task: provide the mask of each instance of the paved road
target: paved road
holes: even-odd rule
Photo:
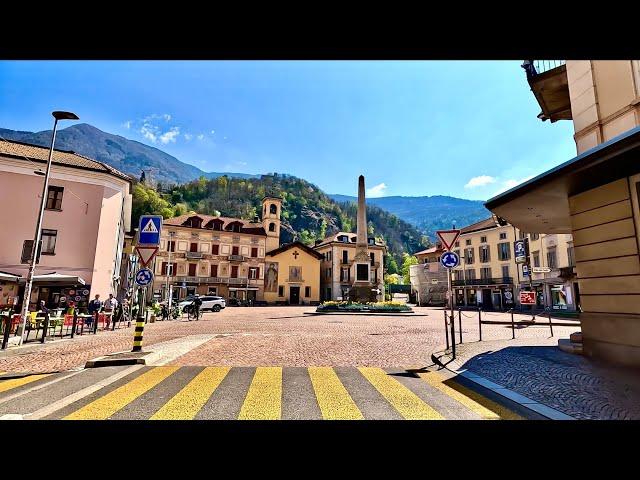
[[[217,419],[267,420],[272,419],[334,419],[338,420],[385,419],[401,420],[406,419],[436,420],[449,419],[523,419],[524,412],[515,413],[517,406],[506,407],[489,398],[470,390],[456,380],[448,379],[443,373],[424,369],[413,371],[397,368],[355,367],[201,367],[170,365],[152,367],[138,365],[97,368],[0,380],[0,419],[73,419],[77,420],[120,419],[156,420]]]

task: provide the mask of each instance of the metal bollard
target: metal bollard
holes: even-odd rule
[[[449,349],[449,336],[447,318],[447,314],[446,310],[442,313],[444,313],[445,329],[446,341],[446,349]]]
[[[3,333],[2,350],[6,350],[8,343],[8,339],[9,339],[12,321],[12,317],[10,313],[6,318],[5,323],[4,331]]]
[[[482,309],[478,308],[478,313],[479,331],[479,341],[482,341],[482,325],[481,314],[481,310]]]
[[[460,342],[462,345],[462,331],[461,314],[461,310],[459,307],[459,334]]]
[[[99,313],[97,310],[94,314],[94,321],[93,330],[93,334],[97,334],[98,324]]]
[[[43,331],[41,341],[41,343],[45,343],[48,330],[49,322],[49,314],[47,313],[46,312],[43,327]]]
[[[75,307],[74,310],[72,325],[71,338],[73,339],[75,335],[77,327],[77,311]]]
[[[549,318],[549,324],[551,335],[552,338],[554,336],[553,331],[552,321],[551,316],[551,309],[549,309],[548,320]]]
[[[453,314],[450,317],[451,334],[452,346],[452,356],[455,361],[456,356],[455,337],[455,320]]]
[[[512,308],[511,311],[511,319],[512,335],[512,339],[515,339],[515,331],[514,316],[514,312]]]

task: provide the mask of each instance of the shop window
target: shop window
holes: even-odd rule
[[[305,289],[305,297],[310,297],[311,295],[311,288],[310,286],[306,286]]]
[[[57,230],[42,229],[42,255],[55,255],[55,249],[57,237]]]
[[[49,210],[61,210],[64,187],[54,186],[49,186],[48,189],[47,200],[45,209]]]

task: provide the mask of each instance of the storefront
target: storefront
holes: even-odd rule
[[[86,309],[88,305],[91,286],[86,284],[83,278],[77,276],[54,273],[49,274],[37,275],[33,276],[33,283],[29,306],[29,310],[37,310],[40,301],[44,300],[47,307],[51,309],[60,308],[66,309],[72,302],[77,308]],[[19,297],[23,298],[25,289],[26,279],[22,278],[20,281]]]
[[[9,308],[14,308],[18,301],[18,294],[19,288],[18,284],[20,277],[16,275],[5,272],[0,272],[0,308],[4,309]]]

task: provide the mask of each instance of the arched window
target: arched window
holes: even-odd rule
[[[270,213],[272,214],[276,214],[277,212],[277,206],[274,204],[270,204]]]
[[[275,232],[276,227],[275,223],[270,223],[269,226],[269,231],[271,232]]]

